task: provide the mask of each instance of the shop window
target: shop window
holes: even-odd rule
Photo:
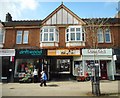
[[[120,74],[120,61],[116,61],[116,74]]]
[[[15,68],[15,72],[14,76],[20,78],[22,78],[26,76],[24,75],[29,75],[31,78],[33,75],[32,76],[33,72],[33,71],[35,67],[35,62],[34,64],[35,60],[33,59],[17,59],[16,61]]]
[[[86,62],[86,66],[87,70],[86,71],[88,72],[89,76],[93,76],[92,72],[94,68],[93,69],[94,63],[94,61],[93,60],[89,61],[91,60],[87,61]]]
[[[66,72],[70,73],[70,59],[57,59],[57,70],[60,72],[64,72],[62,73]]]
[[[77,76],[82,76],[83,74],[83,70],[82,61],[74,61],[74,75]]]

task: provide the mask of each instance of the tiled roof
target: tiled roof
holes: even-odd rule
[[[83,18],[82,20],[87,24],[91,25],[93,23],[96,25],[102,24],[106,25],[104,24],[120,24],[120,18]],[[5,27],[9,27],[20,26],[41,26],[42,25],[42,21],[44,20],[18,20],[20,21],[16,21],[2,22],[2,23]]]
[[[11,26],[9,27],[18,26],[40,26],[42,22],[42,20],[18,20],[20,21],[15,21],[3,22],[4,26],[6,27]]]
[[[86,18],[81,20],[85,21],[83,22],[87,22],[85,23],[91,25],[92,23],[96,25],[102,24],[106,25],[104,24],[120,24],[120,18]]]

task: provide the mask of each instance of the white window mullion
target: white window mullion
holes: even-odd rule
[[[80,41],[85,41],[83,39],[83,35],[84,33],[82,29],[82,26],[80,29]]]
[[[74,28],[75,30],[74,34],[75,32],[75,41],[77,41],[76,34],[76,28]]]
[[[48,41],[50,41],[50,29],[48,29]]]
[[[57,38],[56,33],[57,33],[55,28],[53,33],[54,37],[53,35],[54,39],[53,41],[55,41],[53,42],[57,41],[57,40],[56,36]]]

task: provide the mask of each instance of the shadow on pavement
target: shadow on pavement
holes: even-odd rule
[[[104,93],[100,94],[101,97],[110,96],[120,96],[120,93]],[[92,92],[89,92],[85,94],[88,96],[94,96],[96,95],[92,94]]]
[[[51,84],[46,86],[50,87],[58,87],[58,85],[56,84]]]

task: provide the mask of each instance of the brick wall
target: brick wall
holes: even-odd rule
[[[5,41],[4,48],[14,48],[27,47],[40,47],[39,42],[40,38],[39,40],[40,36],[40,30],[38,29],[7,29],[6,32],[5,37]],[[16,40],[17,30],[24,30],[22,31],[26,30],[30,31],[29,32],[28,44],[16,44]]]

